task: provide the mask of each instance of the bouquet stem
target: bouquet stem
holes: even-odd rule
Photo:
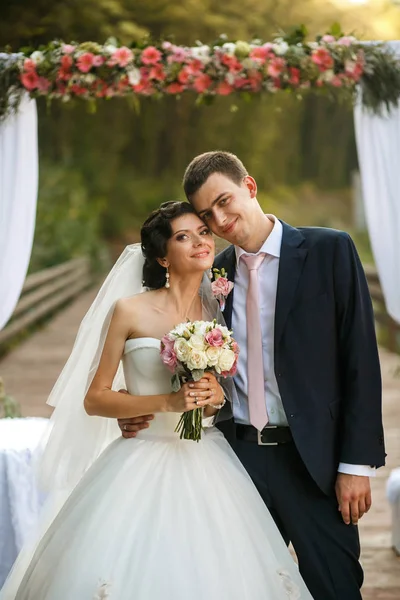
[[[182,414],[178,423],[174,431],[180,433],[180,439],[192,440],[197,442],[201,439],[203,410],[202,408],[199,408],[186,412]]]

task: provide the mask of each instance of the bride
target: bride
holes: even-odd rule
[[[214,241],[207,226],[198,218],[188,203],[168,202],[152,213],[141,228],[142,251],[138,245],[128,247],[115,265],[81,325],[73,352],[48,401],[55,406],[50,435],[42,459],[42,474],[55,488],[74,488],[54,518],[49,520],[34,548],[18,560],[0,595],[0,600],[217,600],[312,600],[309,593],[267,509],[246,472],[221,433],[212,426],[213,417],[225,401],[224,391],[214,376],[209,374],[199,383],[183,385],[179,392],[171,392],[170,374],[160,359],[160,338],[180,322],[218,317],[218,305],[210,295],[205,273],[214,264]],[[180,439],[174,431],[181,412],[204,406],[204,431],[200,443]],[[149,428],[132,440],[119,437],[116,419],[151,414],[156,414]],[[121,385],[121,361],[128,394],[116,391]]]

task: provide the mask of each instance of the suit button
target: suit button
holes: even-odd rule
[[[278,373],[278,377],[281,378],[282,377],[282,373],[280,373],[282,372]]]
[[[295,415],[297,414],[293,413],[289,415],[290,417],[291,418],[295,418],[297,416]]]

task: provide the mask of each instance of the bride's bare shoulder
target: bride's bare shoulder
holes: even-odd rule
[[[139,309],[143,312],[143,308],[148,308],[152,306],[157,295],[157,290],[151,290],[129,297],[119,299],[116,303],[115,308],[115,314],[128,314],[136,313]]]

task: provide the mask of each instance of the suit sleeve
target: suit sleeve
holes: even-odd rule
[[[366,278],[354,244],[349,235],[341,233],[336,240],[334,263],[334,279],[340,376],[342,393],[340,462],[356,465],[369,465],[378,467],[385,464],[385,458],[382,419],[382,389],[379,359],[375,331],[372,305]]]

